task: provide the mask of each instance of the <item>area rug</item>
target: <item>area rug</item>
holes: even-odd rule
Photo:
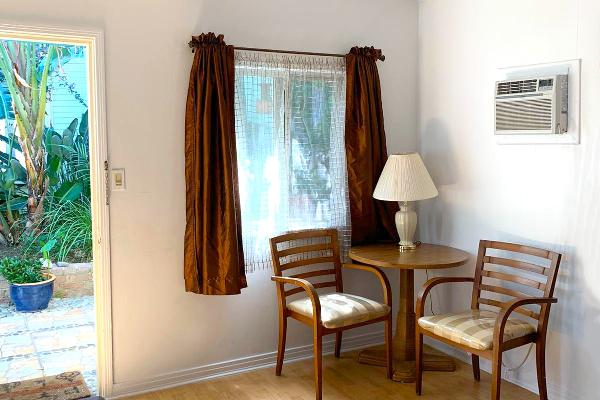
[[[80,372],[76,371],[62,373],[57,375],[17,382],[8,383],[0,385],[0,400],[74,400],[89,397],[90,393]]]

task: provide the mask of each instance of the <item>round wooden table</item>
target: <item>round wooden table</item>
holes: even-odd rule
[[[352,247],[348,256],[355,262],[385,268],[400,269],[399,306],[396,324],[396,330],[393,342],[395,365],[393,380],[403,382],[414,382],[415,378],[415,309],[414,286],[414,269],[439,269],[457,267],[466,263],[470,255],[462,250],[440,245],[421,244],[414,250],[402,252],[394,242],[384,244],[374,244]],[[449,357],[424,353],[424,369],[431,371],[455,371],[455,364]],[[359,352],[359,362],[374,365],[385,366],[385,355],[383,350],[377,349],[369,349]]]

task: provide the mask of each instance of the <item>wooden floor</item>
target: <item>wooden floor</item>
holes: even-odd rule
[[[324,379],[323,392],[325,400],[354,399],[398,400],[402,399],[437,400],[488,400],[490,396],[490,375],[482,371],[481,382],[475,382],[472,377],[471,366],[457,361],[457,370],[451,373],[445,372],[424,372],[423,396],[416,396],[413,384],[396,383],[386,379],[383,368],[364,365],[356,363],[357,352],[343,353],[340,359],[329,356],[324,357]],[[312,359],[284,365],[281,378],[276,376],[274,367],[231,376],[151,393],[131,397],[127,399],[146,400],[166,400],[170,399],[185,400],[199,399],[214,400],[314,400]],[[503,380],[501,399],[506,400],[538,400],[537,395]]]

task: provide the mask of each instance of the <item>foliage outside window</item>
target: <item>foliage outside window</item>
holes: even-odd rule
[[[350,241],[344,142],[345,72],[343,60],[324,57],[311,57],[272,55],[248,52],[236,52],[235,107],[238,169],[242,214],[242,226],[245,258],[248,270],[269,264],[270,256],[268,239],[283,232],[311,228],[337,228],[342,234],[342,249],[347,249]]]
[[[54,262],[74,258],[87,261],[91,259],[91,226],[88,121],[86,111],[81,115],[72,115],[70,125],[59,132],[48,112],[50,106],[58,103],[52,97],[63,88],[72,100],[85,110],[87,106],[87,93],[81,93],[65,72],[68,63],[87,56],[84,47],[9,40],[0,40],[0,136],[0,246],[6,250],[12,247],[36,256],[40,256],[40,249],[48,242],[56,243],[51,252]]]

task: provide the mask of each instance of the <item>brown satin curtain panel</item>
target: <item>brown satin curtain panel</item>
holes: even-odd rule
[[[394,220],[395,212],[399,210],[397,202],[386,202],[374,199],[372,195],[382,170],[387,160],[387,153],[379,75],[376,63],[382,56],[381,50],[370,47],[353,47],[346,57],[346,105],[345,138],[352,231],[352,244],[358,244],[386,240],[399,240]]]
[[[184,243],[184,274],[186,291],[209,295],[224,295],[239,294],[247,285],[246,281],[241,231],[241,221],[236,154],[234,107],[234,48],[225,44],[223,35],[216,36],[211,32],[193,38],[191,43],[195,50],[188,91],[185,120],[186,223]]]

